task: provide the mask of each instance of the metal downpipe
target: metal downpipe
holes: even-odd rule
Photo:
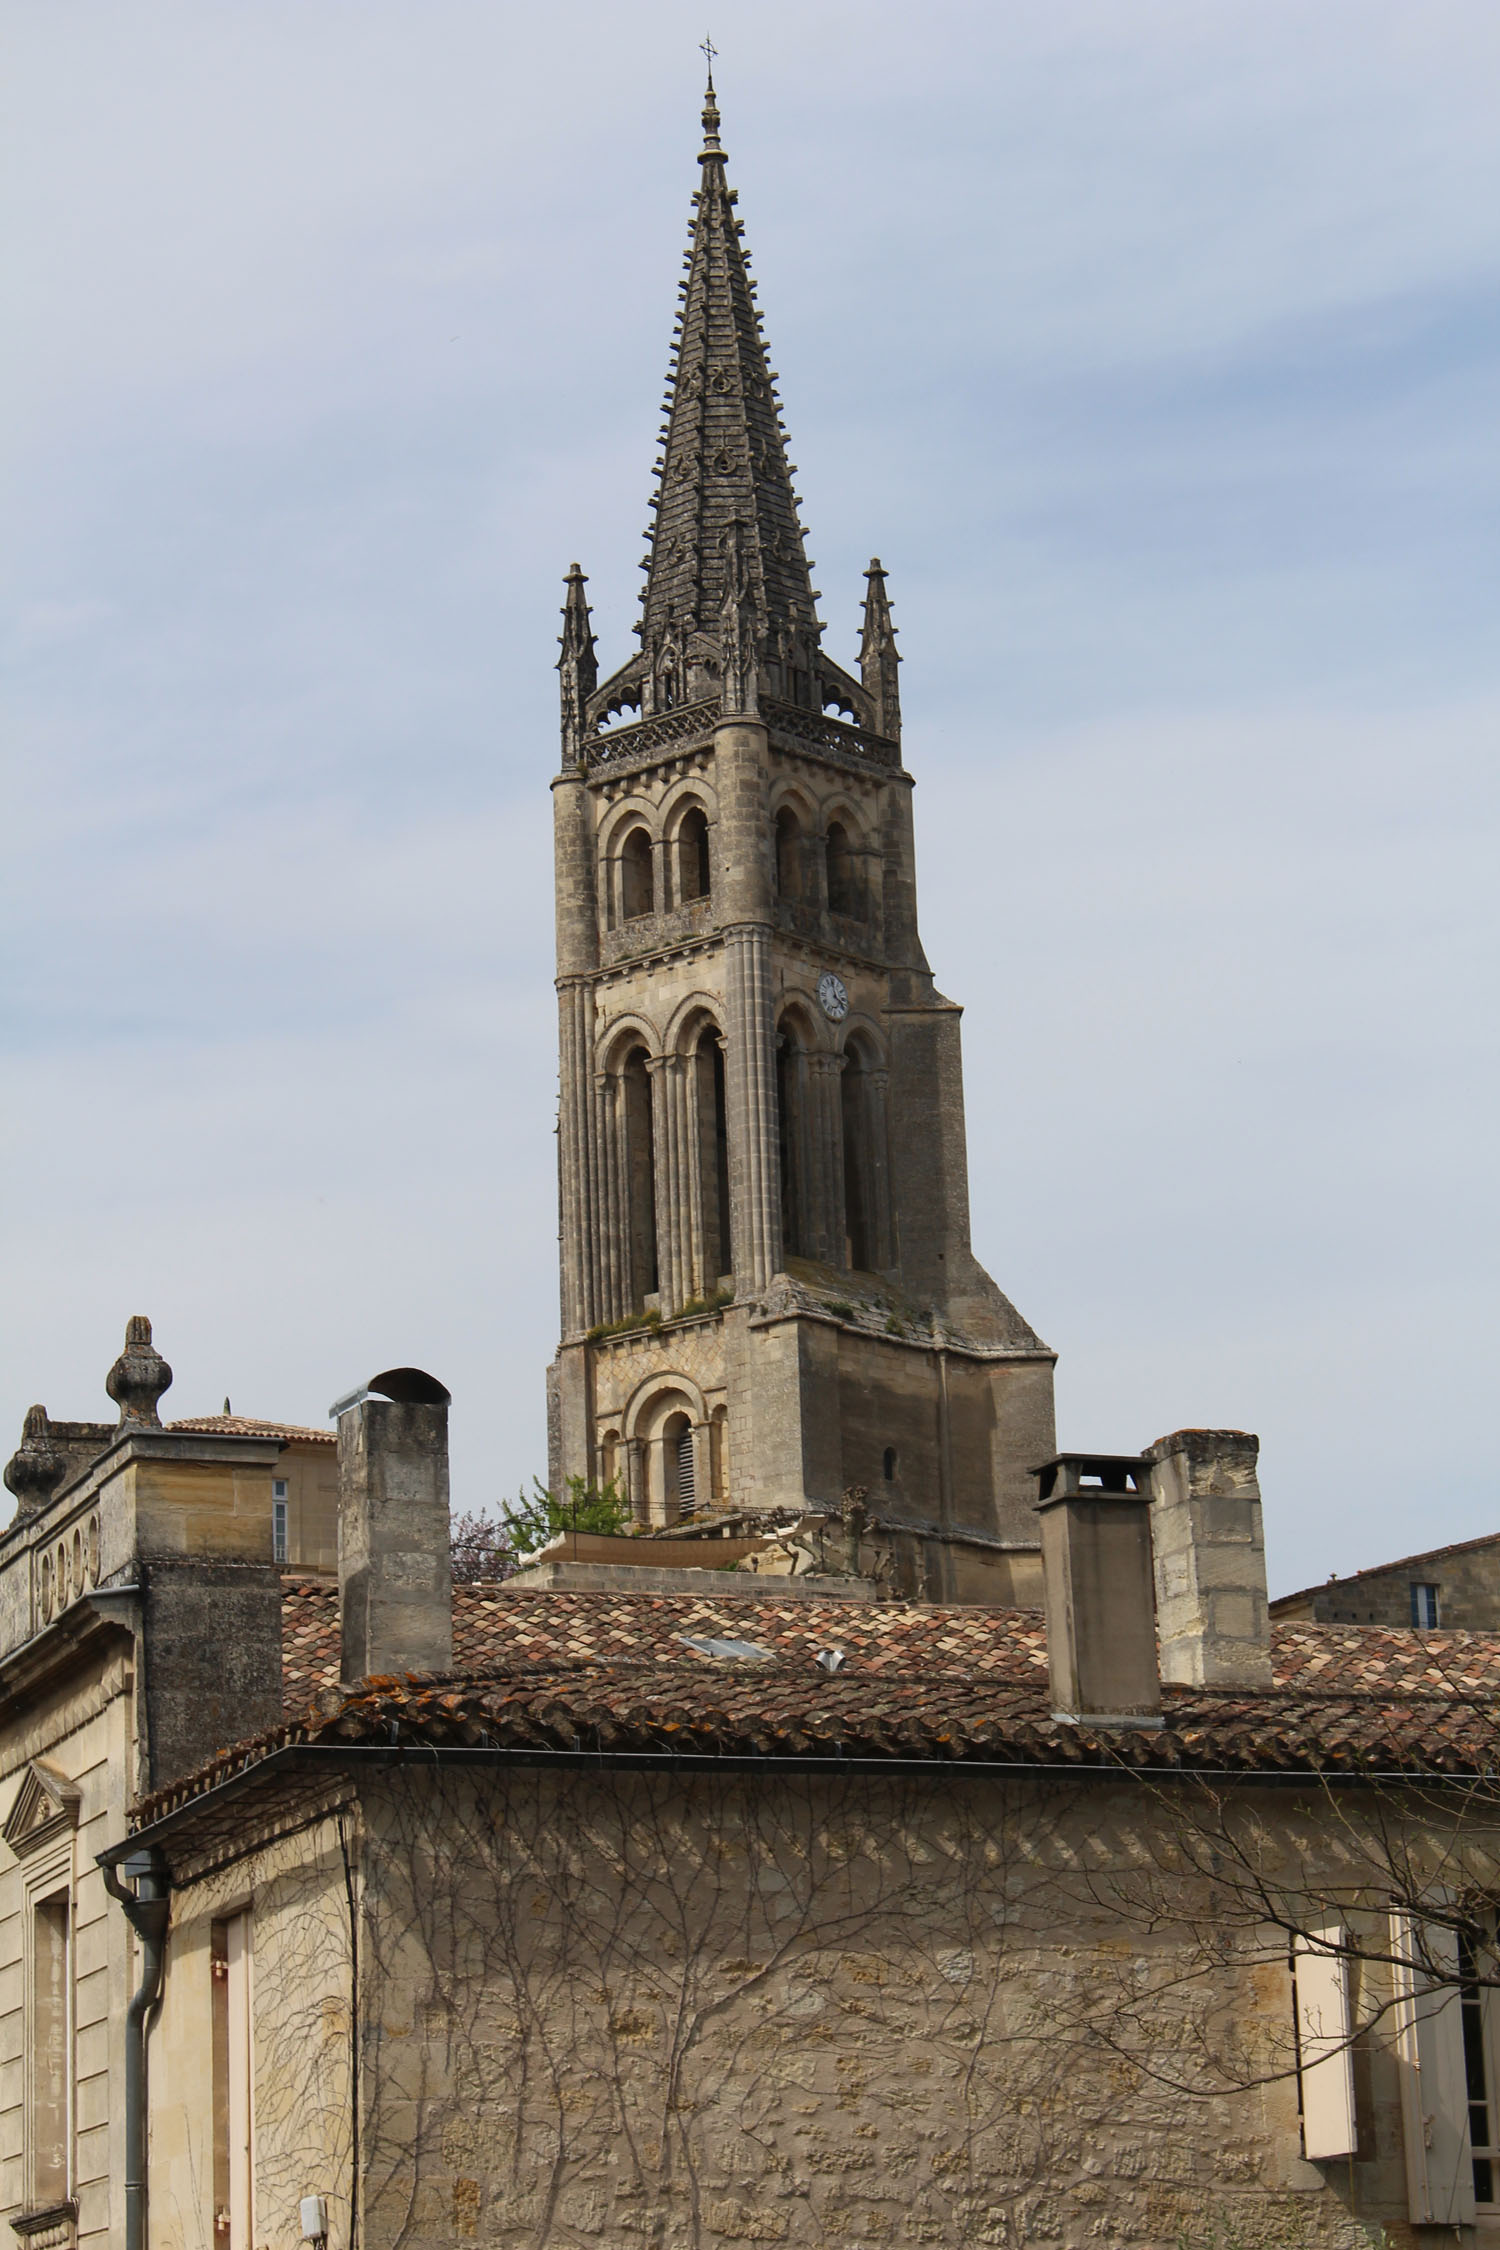
[[[148,2145],[147,2074],[147,2025],[160,1996],[166,1933],[170,1910],[170,1879],[159,1855],[148,1850],[129,1854],[117,1869],[102,1854],[98,1860],[107,1889],[121,1904],[143,1947],[141,1983],[128,2005],[126,2020],[125,2125],[125,2250],[146,2250]],[[135,1884],[129,1889],[122,1875]]]

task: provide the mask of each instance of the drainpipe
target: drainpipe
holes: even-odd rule
[[[162,1860],[155,1852],[141,1851],[125,1857],[119,1871],[101,1854],[98,1861],[107,1891],[120,1902],[143,1947],[141,1984],[128,2005],[126,2024],[125,2139],[125,2250],[145,2250],[147,2206],[147,2024],[160,1996],[165,1939],[170,1910],[170,1880]],[[133,1890],[120,1880],[121,1872],[135,1884]]]

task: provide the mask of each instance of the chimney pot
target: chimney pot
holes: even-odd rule
[[[1094,1725],[1161,1726],[1153,1589],[1149,1463],[1140,1457],[1060,1455],[1039,1468],[1045,1611],[1053,1715]]]

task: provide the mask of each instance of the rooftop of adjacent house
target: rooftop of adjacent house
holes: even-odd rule
[[[293,1425],[230,1413],[173,1420],[165,1426],[170,1431],[208,1435],[272,1437],[289,1442],[308,1442],[331,1447],[336,1445],[336,1434],[330,1430]]]
[[[1029,1767],[1299,1773],[1477,1774],[1492,1767],[1500,1718],[1500,1635],[1292,1623],[1272,1630],[1274,1686],[1266,1692],[1164,1686],[1162,1727],[1091,1727],[1052,1715],[1044,1622],[1040,1612],[776,1599],[715,1601],[708,1596],[534,1592],[455,1586],[453,1674],[379,1678],[339,1691],[337,1593],[328,1583],[289,1578],[283,1596],[286,1723],[158,1791],[136,1809],[136,1826],[147,1825],[280,1753],[401,1746],[574,1754],[818,1760],[881,1759]]]
[[[1500,1532],[1411,1554],[1340,1576],[1336,1574],[1328,1580],[1276,1597],[1269,1605],[1273,1617],[1294,1603],[1304,1602],[1327,1592],[1330,1585],[1345,1588],[1356,1586],[1362,1581],[1433,1565],[1457,1556],[1478,1552],[1500,1544]]]

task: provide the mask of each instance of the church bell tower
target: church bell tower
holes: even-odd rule
[[[637,653],[600,682],[583,572],[568,571],[560,656],[562,759],[554,787],[560,1066],[561,1345],[550,1378],[550,1477],[617,1478],[643,1526],[724,1512],[835,1510],[850,1487],[864,1487],[868,1515],[898,1538],[908,1588],[940,1599],[981,1581],[992,1599],[1028,1598],[1037,1538],[1031,1467],[1053,1453],[1052,1356],[971,1252],[958,1008],[937,991],[918,936],[910,777],[902,764],[898,661],[883,568],[867,570],[857,676],[824,652],[785,438],[709,79],[700,170],[668,380]]]

